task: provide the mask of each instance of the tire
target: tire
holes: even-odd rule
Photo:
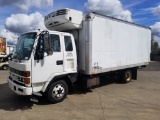
[[[49,102],[54,103],[62,102],[66,97],[68,93],[68,86],[65,81],[61,80],[59,81],[57,81],[51,84],[48,90],[47,96],[49,101]]]
[[[127,83],[131,82],[132,76],[132,71],[131,70],[127,70],[123,72],[123,76],[122,81],[123,83]]]
[[[8,70],[9,66],[7,65],[3,65],[2,68],[4,70]]]

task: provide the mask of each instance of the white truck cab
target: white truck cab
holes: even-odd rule
[[[60,78],[57,78],[63,80],[64,77],[68,79],[68,84],[72,84],[70,80],[69,79],[77,73],[77,59],[75,43],[72,34],[62,32],[50,31],[49,30],[48,36],[50,40],[48,45],[47,40],[45,41],[44,39],[49,39],[44,37],[46,33],[42,31],[36,30],[38,31],[33,31],[23,34],[18,38],[18,42],[16,46],[16,48],[11,61],[9,61],[10,71],[10,75],[8,79],[9,85],[10,88],[15,92],[20,95],[31,95],[35,93],[41,92],[45,92],[48,86],[57,75]],[[67,94],[69,88],[65,88],[67,83],[62,82],[58,83],[58,85],[54,88],[52,92],[55,91],[55,99],[56,97],[59,102],[59,99]],[[46,49],[51,49],[52,49],[51,54],[48,52],[51,52]],[[47,47],[49,44],[49,47],[47,48],[46,45]],[[59,91],[59,94],[56,93]],[[54,100],[50,100],[51,102]]]

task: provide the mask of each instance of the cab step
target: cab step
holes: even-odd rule
[[[33,92],[32,94],[39,97],[42,97],[42,94],[37,92]]]
[[[34,97],[32,97],[31,96],[30,101],[37,103],[38,103],[38,99]]]

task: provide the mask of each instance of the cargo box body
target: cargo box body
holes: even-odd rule
[[[82,12],[74,10],[68,9],[62,9],[64,10],[59,10],[55,12],[51,13],[45,17],[45,26],[50,30],[54,30],[59,31],[68,32],[72,33],[75,39],[77,49],[78,63],[78,70],[84,74],[91,75],[101,73],[123,69],[141,66],[148,64],[150,62],[151,38],[151,29],[146,27],[114,18],[107,16],[100,15],[95,13],[91,13],[83,17]]]
[[[95,74],[112,71],[140,66],[148,64],[150,61],[151,39],[151,32],[150,28],[145,27],[124,21],[113,18],[92,13],[91,18],[92,19],[87,20],[87,19],[83,21],[83,27],[79,32],[79,52],[78,56],[79,70],[80,71],[85,74],[90,75]]]

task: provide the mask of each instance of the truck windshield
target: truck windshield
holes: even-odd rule
[[[14,53],[12,58],[14,59],[23,60],[28,60],[30,58],[33,46],[37,33],[35,32],[31,33],[27,33],[20,36],[17,43]]]

